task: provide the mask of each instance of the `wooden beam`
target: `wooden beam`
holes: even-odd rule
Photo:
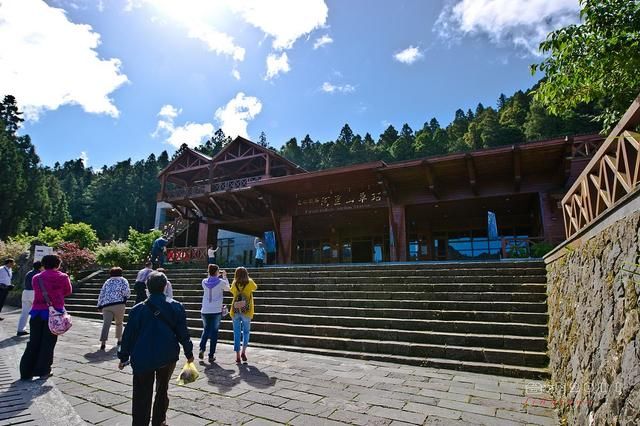
[[[573,158],[573,137],[568,136],[565,137],[565,141],[563,153],[563,157],[564,181],[566,185],[571,175],[571,165]]]
[[[429,190],[436,199],[440,198],[436,184],[436,178],[435,173],[432,166],[428,161],[429,160],[424,160],[422,164],[424,170],[427,183]]]
[[[202,165],[194,166],[190,167],[186,167],[181,169],[171,171],[166,174],[168,175],[180,174],[182,173],[199,170],[210,167],[206,164]]]
[[[395,188],[394,188],[386,177],[382,175],[383,174],[379,172],[377,173],[376,174],[377,182],[381,185],[386,193],[388,198],[390,201],[395,203],[396,199],[396,195]]]
[[[189,199],[188,201],[189,201],[196,211],[197,213],[195,214],[199,217],[204,216],[204,215],[201,208],[199,207],[193,199]]]
[[[244,156],[237,157],[232,159],[219,161],[216,161],[215,164],[223,164],[235,162],[243,160],[246,160],[254,158],[264,157],[265,153],[259,153],[261,154],[256,154]]]
[[[468,152],[465,156],[465,161],[467,169],[469,179],[469,183],[472,191],[475,196],[479,195],[478,194],[477,181],[476,170],[472,155]]]
[[[514,174],[514,191],[519,193],[521,184],[522,177],[521,156],[521,151],[518,145],[514,145],[512,148],[513,172]]]
[[[223,216],[224,214],[223,210],[220,205],[213,197],[209,196],[209,199],[216,208],[217,208],[220,215]]]

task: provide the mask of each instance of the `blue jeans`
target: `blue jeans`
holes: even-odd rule
[[[207,340],[211,340],[209,355],[211,357],[215,354],[216,346],[217,346],[218,334],[222,317],[221,313],[214,314],[212,313],[201,313],[204,329],[201,337],[200,346],[200,351],[204,352],[206,348]]]
[[[251,319],[239,313],[235,313],[233,319],[234,350],[236,352],[240,352],[240,347],[241,333],[242,335],[242,344],[243,348],[247,347],[249,343],[250,329]]]

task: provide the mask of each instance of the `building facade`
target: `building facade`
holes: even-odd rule
[[[386,164],[379,161],[313,172],[308,172],[270,150],[239,137],[212,158],[187,148],[160,173],[161,189],[158,199],[166,208],[157,214],[184,224],[172,243],[177,247],[203,247],[223,240],[220,230],[261,237],[267,232],[274,231],[276,241],[273,262],[284,264],[308,264],[485,259],[505,257],[528,257],[534,245],[544,242],[554,244],[563,240],[565,228],[559,202],[604,139],[599,135],[583,135]],[[490,214],[495,220],[487,221]]]

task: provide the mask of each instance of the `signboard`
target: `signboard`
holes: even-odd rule
[[[36,245],[35,247],[34,254],[34,262],[39,261],[41,261],[44,256],[54,254],[53,249],[52,247]]]
[[[299,214],[307,214],[323,212],[347,210],[383,206],[386,201],[386,196],[382,191],[376,190],[368,190],[356,191],[346,190],[348,191],[335,192],[322,194],[315,196],[302,196],[297,199],[296,207]]]
[[[275,233],[272,231],[268,231],[264,233],[264,239],[266,251],[269,253],[275,253],[276,251],[276,244]]]
[[[488,236],[489,240],[497,240],[498,238],[498,232],[497,225],[496,216],[494,212],[488,211],[487,215],[488,225]]]

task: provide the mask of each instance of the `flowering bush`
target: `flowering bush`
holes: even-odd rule
[[[58,245],[57,253],[60,257],[63,264],[62,266],[69,274],[74,275],[79,271],[86,268],[95,263],[95,255],[89,250],[80,248],[78,244],[69,242],[64,242]]]
[[[18,261],[23,254],[28,254],[29,244],[22,242],[9,240],[8,242],[0,241],[0,260],[3,265],[6,258],[12,258]]]
[[[122,267],[132,263],[132,254],[129,245],[125,243],[117,241],[113,241],[109,243],[99,247],[96,250],[96,257],[97,261],[100,266],[110,266],[108,267],[118,266]]]

